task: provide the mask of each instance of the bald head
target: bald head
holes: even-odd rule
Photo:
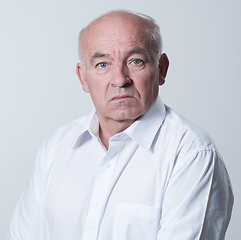
[[[123,11],[115,11],[102,16],[89,24],[80,34],[80,53],[82,64],[77,63],[76,72],[84,91],[90,94],[96,109],[98,115],[101,131],[109,133],[107,138],[118,132],[122,131],[128,127],[136,120],[147,113],[158,96],[159,86],[164,84],[169,62],[167,57],[163,52],[161,55],[161,39],[158,26],[152,18],[145,16]]]
[[[161,55],[162,49],[162,44],[159,27],[153,18],[146,15],[131,12],[127,11],[112,11],[96,19],[80,32],[79,37],[79,53],[81,64],[84,68],[85,58],[85,54],[86,44],[91,42],[91,37],[93,36],[93,32],[95,32],[95,37],[101,34],[101,30],[98,34],[98,32],[101,28],[98,26],[106,26],[107,28],[111,25],[121,28],[121,24],[125,28],[128,26],[134,28],[132,29],[139,32],[138,37],[144,39],[146,43],[145,46],[151,54],[152,60],[158,63]]]

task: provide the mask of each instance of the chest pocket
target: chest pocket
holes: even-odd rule
[[[134,204],[128,203],[118,203],[117,206],[114,221],[114,240],[124,240],[122,239],[129,240],[156,240],[159,225],[159,221],[161,217],[161,210],[158,208],[151,207],[143,205]]]

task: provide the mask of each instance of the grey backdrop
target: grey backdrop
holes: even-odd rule
[[[239,226],[241,221],[240,160],[240,132],[241,114],[240,105],[241,101],[240,86],[241,26],[240,1],[230,0],[204,0],[200,1],[190,0],[150,0],[146,1],[134,0],[123,0],[116,3],[112,0],[90,1],[84,2],[80,0],[43,0],[39,1],[27,0],[12,0],[0,2],[0,107],[1,111],[0,126],[0,159],[1,163],[0,172],[0,239],[5,239],[11,216],[17,201],[26,183],[40,144],[51,132],[61,125],[88,113],[92,107],[89,96],[83,92],[75,73],[75,65],[78,60],[77,47],[77,39],[79,30],[96,17],[112,9],[127,9],[148,14],[155,18],[160,24],[164,42],[164,51],[168,54],[170,61],[170,67],[166,83],[161,89],[161,95],[164,102],[209,132],[214,140],[226,163],[233,185],[235,196],[235,203],[232,218],[226,239],[231,240],[240,240]]]

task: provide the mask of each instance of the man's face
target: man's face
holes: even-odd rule
[[[129,21],[128,23],[124,18],[114,19],[103,20],[90,27],[85,34],[82,43],[82,49],[85,66],[84,70],[77,64],[77,74],[79,75],[84,91],[90,93],[98,115],[100,120],[111,120],[119,122],[124,121],[133,122],[138,118],[146,114],[158,96],[158,86],[164,83],[160,75],[160,70],[158,65],[158,61],[152,62],[153,56],[150,55],[151,50],[146,48],[146,39],[145,35],[141,33],[140,28],[141,26]]]

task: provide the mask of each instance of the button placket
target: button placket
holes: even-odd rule
[[[89,208],[88,213],[86,218],[86,222],[83,240],[90,240],[97,239],[99,229],[101,222],[105,209],[106,202],[110,193],[109,186],[111,185],[111,181],[113,173],[117,160],[120,151],[122,147],[122,141],[113,141],[105,157],[103,158],[96,178],[94,187]]]

